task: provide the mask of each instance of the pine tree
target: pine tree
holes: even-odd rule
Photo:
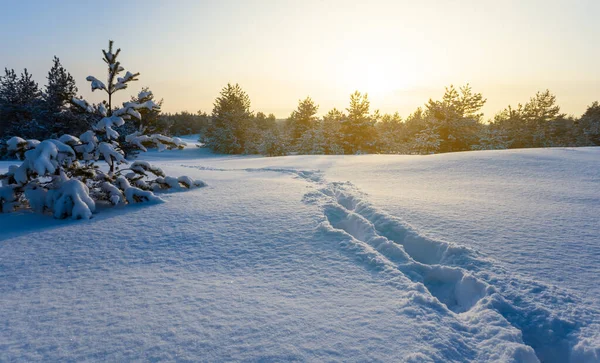
[[[410,149],[412,153],[423,154],[432,154],[436,153],[440,151],[440,146],[442,142],[437,126],[432,124],[425,128],[417,134],[411,144]]]
[[[35,137],[44,138],[64,134],[64,133],[79,134],[85,132],[91,125],[96,120],[88,114],[81,111],[70,102],[76,95],[78,90],[74,79],[68,71],[61,64],[59,58],[55,56],[53,60],[53,65],[47,76],[47,83],[42,96],[43,100],[41,109],[37,116],[42,127],[41,133]]]
[[[262,134],[261,141],[258,147],[258,152],[263,155],[268,156],[282,156],[287,154],[287,146],[285,140],[281,134],[278,130],[274,128],[266,131]]]
[[[37,125],[33,118],[39,110],[41,94],[37,83],[33,79],[32,75],[25,69],[18,79],[14,70],[9,70],[5,68],[5,75],[2,79],[0,85],[0,116],[2,129],[6,135],[17,132],[21,134],[32,134],[33,124]]]
[[[470,150],[472,146],[477,144],[478,140],[478,133],[482,115],[480,111],[486,101],[479,92],[474,94],[469,84],[468,84],[458,90],[453,86],[447,87],[444,95],[441,101],[434,101],[430,99],[426,107],[426,112],[427,124],[435,127],[440,138],[439,152],[444,152]]]
[[[155,100],[153,92],[147,87],[143,87],[141,91],[137,95],[131,97],[131,102],[140,104],[153,103],[158,106],[151,109],[147,108],[143,108],[139,110],[141,116],[140,120],[135,120],[131,124],[135,126],[136,130],[142,133],[169,133],[169,123],[165,122],[161,119],[161,108],[163,103],[162,99],[157,102]]]
[[[13,69],[9,70],[8,68],[5,68],[5,75],[0,78],[0,103],[3,105],[11,105],[18,104],[19,94],[19,88],[17,75]]]
[[[97,200],[109,201],[112,205],[150,201],[162,201],[153,192],[168,189],[180,190],[204,186],[204,183],[185,176],[177,178],[166,176],[161,169],[142,161],[133,162],[128,168],[121,168],[120,164],[128,164],[121,150],[119,135],[115,128],[124,124],[130,117],[141,118],[140,110],[144,108],[151,110],[158,107],[152,100],[144,103],[127,102],[110,114],[104,103],[93,106],[83,99],[73,98],[72,102],[86,111],[102,117],[92,128],[78,137],[66,134],[58,138],[41,141],[27,140],[16,136],[7,141],[7,151],[20,156],[23,161],[20,166],[12,165],[6,174],[0,175],[0,212],[10,212],[17,209],[30,208],[38,212],[51,212],[55,218],[91,219]],[[116,60],[117,53],[112,54],[112,41],[108,52],[104,51],[105,59],[109,65],[109,87],[90,75],[87,79],[92,83],[92,89],[104,89],[111,96],[111,90],[124,89],[127,82],[134,80],[130,73],[114,82],[114,76],[123,69]],[[161,149],[185,146],[180,140],[156,134],[150,136],[138,134],[127,135],[127,141],[145,151],[145,147],[152,145]],[[35,92],[35,88],[26,72],[20,85],[24,95]],[[94,164],[101,158],[110,166],[108,174]],[[22,98],[26,102],[33,101]]]
[[[274,115],[272,113],[267,116],[265,113],[261,112],[257,112],[255,116],[255,126],[262,132],[264,132],[268,130],[272,130],[276,128],[276,119]]]
[[[529,102],[525,105],[523,110],[525,118],[540,123],[546,123],[554,120],[560,116],[560,107],[556,103],[556,96],[552,94],[548,89],[542,92],[537,92],[535,96],[531,98]]]
[[[15,115],[18,105],[19,92],[18,91],[18,79],[14,70],[5,68],[5,75],[0,77],[0,137],[6,137],[16,122],[16,115]]]
[[[185,111],[180,113],[170,114],[162,114],[161,119],[169,125],[169,130],[172,135],[186,135],[197,134],[204,135],[209,125],[211,118],[208,114],[202,111],[199,111],[195,114]]]
[[[290,137],[293,143],[297,144],[302,136],[308,131],[313,129],[318,120],[316,116],[319,106],[315,104],[313,100],[309,97],[299,101],[297,109],[293,111],[287,121],[287,126],[289,130]]]
[[[523,106],[519,103],[516,108],[511,107],[510,105],[505,109],[494,116],[494,119],[490,126],[493,129],[498,131],[498,132],[506,135],[508,148],[520,148],[531,147],[532,143],[533,133],[530,129],[524,116]]]
[[[17,103],[22,106],[31,105],[37,100],[38,100],[41,95],[38,84],[33,79],[32,75],[25,68],[18,81],[18,99]]]
[[[600,146],[600,103],[596,100],[592,105],[588,106],[587,110],[581,117],[578,124],[579,128],[579,145],[587,145]]]
[[[118,76],[124,69],[117,59],[121,50],[119,47],[113,54],[113,41],[110,39],[109,44],[108,51],[102,50],[104,56],[103,61],[108,65],[108,77],[107,79],[108,87],[103,82],[92,76],[89,76],[85,79],[91,83],[92,91],[98,90],[102,90],[107,93],[108,99],[107,116],[112,116],[112,98],[113,94],[128,87],[128,83],[132,81],[137,81],[138,73],[132,73],[127,71],[123,78]]]
[[[417,134],[426,128],[427,126],[426,114],[420,106],[414,112],[407,117],[404,122],[403,142],[410,142],[415,136]]]
[[[399,114],[397,112],[392,115],[386,114],[382,116],[381,121],[376,124],[377,136],[377,151],[381,153],[403,153],[407,151],[402,139],[404,128],[404,124]]]
[[[376,131],[374,126],[378,118],[378,111],[370,115],[370,104],[367,94],[362,94],[356,90],[350,97],[350,104],[347,110],[347,117],[343,120],[340,128],[342,145],[346,154],[365,153],[373,152],[375,148]]]
[[[493,128],[500,130],[507,136],[509,148],[523,148],[553,146],[575,144],[576,136],[574,136],[575,130],[575,121],[567,118],[560,112],[560,108],[556,103],[556,97],[548,90],[541,92],[537,92],[524,106],[520,104],[515,108],[509,106],[504,110],[496,115],[492,124]]]
[[[201,141],[205,143],[208,148],[218,153],[231,154],[242,154],[246,149],[247,135],[252,125],[253,115],[250,109],[250,98],[242,89],[238,84],[229,84],[222,89],[219,97],[215,100],[212,116],[211,124]]]
[[[472,146],[472,150],[492,150],[507,149],[509,144],[508,138],[503,129],[494,128],[491,124],[489,125],[481,125],[479,135],[479,140],[477,144]]]
[[[323,134],[325,145],[325,153],[335,155],[340,154],[344,154],[344,150],[342,146],[342,136],[341,132],[342,122],[346,117],[346,115],[338,109],[334,108],[327,113],[323,118],[322,122]]]
[[[557,127],[555,123],[559,121],[564,115],[560,113],[560,108],[556,103],[556,96],[552,94],[548,89],[542,92],[537,92],[523,108],[523,116],[529,129],[528,133],[533,136],[531,140],[531,147],[536,147],[553,146],[552,138],[557,133],[553,129]]]
[[[72,98],[76,96],[78,90],[76,86],[74,78],[71,75],[61,64],[59,58],[55,56],[53,60],[53,65],[48,74],[44,93],[43,97],[46,104],[46,110],[52,113],[56,113],[62,111],[64,107],[70,104]]]

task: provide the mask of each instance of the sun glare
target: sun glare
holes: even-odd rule
[[[359,90],[375,97],[382,97],[394,92],[407,89],[414,85],[418,73],[414,68],[402,63],[396,63],[392,61],[384,59],[379,59],[365,56],[363,57],[356,57],[346,60],[340,68],[340,84],[343,85],[344,91]]]

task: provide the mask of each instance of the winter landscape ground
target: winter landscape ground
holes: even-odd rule
[[[160,194],[167,203],[99,209],[90,221],[59,220],[27,212],[0,215],[0,361],[160,361],[286,361],[537,362],[600,362],[600,240],[600,148],[566,148],[469,152],[422,156],[379,155],[258,157],[254,156],[220,156],[192,146],[180,151],[150,152],[139,155],[173,175],[187,175],[205,181],[209,186],[187,192]],[[0,172],[5,172],[11,162],[0,162]]]

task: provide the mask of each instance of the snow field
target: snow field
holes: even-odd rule
[[[111,360],[150,359],[220,361],[224,360],[379,361],[443,362],[486,361],[525,362],[600,362],[600,328],[599,299],[590,280],[573,280],[570,271],[596,277],[599,268],[591,235],[596,228],[588,217],[599,208],[593,189],[599,179],[595,149],[492,152],[465,153],[428,157],[376,156],[256,158],[215,156],[189,146],[180,152],[150,153],[148,159],[172,175],[186,174],[207,181],[208,187],[188,192],[159,194],[168,202],[160,205],[116,207],[99,211],[92,220],[83,222],[58,221],[31,214],[0,215],[0,281],[0,317],[5,328],[0,333],[0,360]],[[567,220],[573,225],[567,231],[578,243],[556,255],[561,261],[546,263],[547,251],[558,251]],[[535,201],[546,212],[528,214],[529,220],[513,223],[520,210],[533,211]],[[479,192],[490,198],[489,190],[500,195],[484,204],[472,203]],[[511,173],[516,189],[497,176]],[[515,216],[506,212],[515,199],[520,199]],[[486,228],[504,236],[496,244]],[[548,270],[562,276],[562,280],[551,279]],[[545,232],[534,228],[547,219]],[[483,232],[469,234],[475,224]],[[564,213],[566,205],[578,213]],[[529,252],[539,248],[537,260]],[[455,214],[446,205],[461,209]],[[23,228],[24,223],[36,223],[30,228]],[[582,264],[570,267],[579,258]]]

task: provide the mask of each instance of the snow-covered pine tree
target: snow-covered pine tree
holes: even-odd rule
[[[258,147],[258,152],[263,155],[268,156],[282,156],[287,154],[287,151],[285,139],[277,129],[271,129],[263,132],[262,136],[262,140]]]
[[[132,96],[130,102],[134,104],[147,104],[155,103],[156,107],[151,108],[145,107],[138,109],[141,118],[135,118],[116,129],[120,133],[119,140],[121,147],[127,158],[133,158],[138,154],[140,150],[145,151],[145,146],[153,146],[152,142],[142,142],[142,147],[129,141],[137,141],[134,136],[146,134],[152,135],[150,136],[168,134],[171,123],[166,120],[162,120],[160,116],[161,114],[162,99],[156,103],[152,92],[148,87],[144,87],[136,96]],[[163,143],[171,148],[178,147],[176,144]]]
[[[118,140],[119,134],[114,128],[124,124],[130,117],[141,118],[139,110],[143,108],[154,109],[158,106],[152,101],[143,103],[125,102],[122,107],[113,111],[103,103],[93,106],[81,98],[73,98],[73,102],[88,112],[98,115],[99,120],[94,127],[78,137],[67,135],[41,142],[14,137],[8,141],[8,150],[22,157],[22,165],[10,165],[8,173],[0,175],[0,211],[5,212],[27,208],[40,212],[50,212],[57,218],[90,218],[98,201],[104,201],[113,205],[151,201],[162,201],[153,192],[169,189],[179,190],[205,186],[203,182],[184,176],[177,178],[166,176],[162,170],[144,161],[137,161],[123,168],[119,166],[128,163],[120,149]],[[108,51],[103,51],[109,74],[107,85],[91,75],[87,78],[92,84],[92,90],[98,89],[105,90],[109,96],[109,106],[113,92],[123,89],[139,75],[128,72],[121,78],[116,76],[124,70],[116,59],[121,50],[113,52],[111,40]],[[143,149],[150,144],[160,148],[179,147],[185,145],[180,140],[156,134],[151,136],[135,134],[129,140]],[[105,160],[109,167],[107,172],[95,164],[100,159]]]
[[[134,103],[143,104],[154,102],[158,107],[150,109],[145,107],[140,109],[141,119],[133,119],[130,127],[135,127],[137,132],[146,133],[160,133],[164,134],[168,133],[169,124],[165,122],[161,122],[160,118],[163,101],[162,99],[157,102],[153,93],[148,87],[143,87],[141,91],[136,96],[132,96],[130,101]]]

